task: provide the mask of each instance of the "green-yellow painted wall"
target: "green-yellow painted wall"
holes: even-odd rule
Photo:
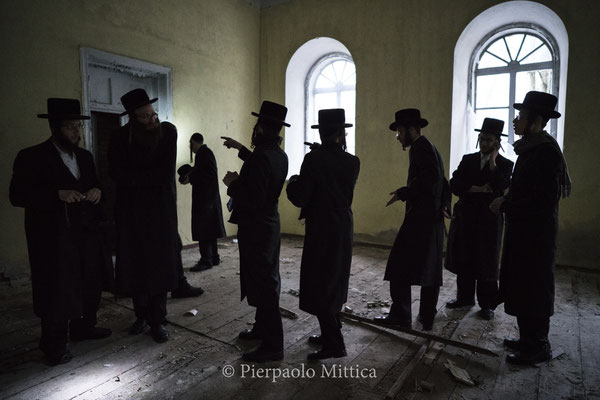
[[[11,206],[8,200],[8,191],[14,157],[19,149],[42,142],[50,136],[47,121],[36,118],[36,114],[46,111],[46,97],[69,97],[81,99],[82,91],[79,48],[89,47],[150,62],[172,68],[173,120],[179,130],[178,151],[178,165],[189,162],[188,138],[195,131],[202,132],[208,145],[215,151],[221,177],[228,170],[238,170],[241,164],[233,151],[226,152],[218,136],[248,137],[255,119],[249,114],[260,106],[259,87],[260,10],[243,0],[163,1],[69,0],[8,1],[2,0],[0,4],[0,45],[2,81],[0,132],[0,217],[0,271],[12,275],[28,271],[27,251],[23,225],[23,210]],[[181,237],[185,243],[191,243],[190,211],[191,207],[191,188],[179,185],[178,204]],[[235,234],[235,228],[227,223],[228,234]],[[223,184],[220,189],[225,204],[226,198]]]
[[[45,121],[34,116],[45,110],[47,97],[82,97],[79,48],[85,46],[173,68],[173,121],[179,129],[178,165],[189,162],[188,135],[200,130],[217,156],[220,177],[228,170],[238,170],[241,164],[234,151],[225,151],[217,137],[228,134],[248,145],[253,119],[248,112],[257,110],[262,99],[285,102],[285,70],[292,55],[305,41],[324,36],[339,40],[350,50],[357,66],[357,154],[361,159],[361,171],[354,204],[356,238],[379,243],[391,243],[404,215],[401,203],[385,209],[389,192],[404,183],[409,159],[386,128],[398,108],[418,106],[431,123],[424,132],[437,146],[449,167],[453,56],[455,43],[466,25],[482,11],[501,2],[492,0],[295,0],[260,10],[243,0],[120,1],[108,0],[0,1],[0,46],[3,95],[0,99],[0,224],[0,271],[10,274],[28,271],[22,209],[13,208],[7,201],[12,162],[18,150],[45,140],[50,135]],[[564,21],[569,37],[569,60],[565,122],[565,151],[574,183],[572,197],[561,202],[558,263],[591,268],[600,268],[600,247],[595,244],[600,234],[600,177],[597,150],[600,146],[594,117],[600,106],[600,80],[596,71],[600,61],[600,48],[593,43],[600,35],[600,3],[592,0],[542,0]],[[190,243],[190,188],[178,187],[180,231],[185,244]],[[280,202],[283,233],[303,233],[303,227],[297,220],[298,212],[283,195]],[[235,234],[235,227],[226,223],[228,235]],[[227,199],[224,186],[220,185],[224,204]]]
[[[356,154],[361,160],[361,170],[353,204],[356,239],[390,244],[403,218],[404,208],[401,203],[385,208],[390,192],[406,182],[408,157],[387,127],[397,109],[418,106],[430,125],[423,131],[440,150],[447,170],[449,165],[453,62],[455,44],[463,30],[479,13],[501,2],[489,0],[303,0],[290,2],[263,10],[261,14],[261,97],[285,101],[285,74],[287,65],[294,52],[304,43],[316,37],[331,37],[343,43],[353,55],[357,71],[357,93]],[[579,0],[575,1],[539,1],[554,11],[565,24],[569,37],[569,54],[564,147],[574,185],[572,196],[561,202],[557,260],[559,264],[600,269],[600,248],[597,244],[600,233],[600,179],[598,150],[600,143],[595,115],[600,107],[600,81],[597,68],[600,63],[600,48],[592,43],[600,36],[600,2]],[[298,212],[287,199],[281,198],[282,231],[301,234],[305,227],[297,220]]]

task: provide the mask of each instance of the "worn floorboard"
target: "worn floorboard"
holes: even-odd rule
[[[39,321],[32,312],[31,290],[28,281],[2,282],[0,293],[0,399],[255,399],[383,399],[419,349],[421,340],[406,334],[344,321],[342,329],[349,355],[343,358],[308,362],[305,356],[319,348],[307,342],[309,335],[321,333],[316,318],[298,309],[299,272],[303,240],[296,238],[283,238],[279,265],[282,279],[280,305],[298,315],[297,319],[283,318],[285,357],[283,361],[252,365],[241,361],[241,354],[257,346],[258,342],[240,340],[237,335],[241,330],[253,327],[255,309],[240,301],[237,245],[230,240],[220,240],[221,265],[196,273],[187,271],[198,259],[197,248],[185,249],[182,254],[187,278],[191,284],[203,287],[205,293],[196,299],[168,299],[171,339],[165,344],[156,344],[149,334],[130,336],[127,331],[134,319],[130,300],[104,294],[99,313],[99,324],[113,328],[113,335],[107,339],[69,344],[74,357],[70,363],[54,367],[47,367],[37,346],[40,332]],[[398,393],[396,399],[498,399],[502,400],[555,399],[600,399],[600,274],[558,268],[556,275],[556,311],[551,320],[550,338],[552,346],[564,348],[565,355],[537,368],[506,365],[502,339],[518,335],[515,318],[505,314],[501,305],[492,321],[481,320],[477,315],[478,308],[446,310],[445,303],[455,297],[455,277],[445,271],[433,333],[494,350],[501,357],[493,358],[442,345],[431,346]],[[375,247],[355,246],[347,306],[351,312],[368,318],[390,312],[389,284],[382,280],[389,250]],[[476,386],[467,386],[454,380],[443,364],[450,359],[476,380]],[[418,313],[420,291],[418,287],[412,287],[413,321]],[[184,314],[192,309],[199,311],[194,317]],[[415,320],[412,327],[421,329]]]

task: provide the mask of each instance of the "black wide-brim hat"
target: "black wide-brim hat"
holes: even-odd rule
[[[252,115],[263,119],[283,125],[287,127],[292,126],[284,121],[288,110],[285,106],[269,101],[264,100],[262,104],[259,113],[251,112]]]
[[[318,111],[318,125],[311,125],[311,129],[323,129],[347,127],[352,127],[353,125],[345,122],[345,109],[324,109]]]
[[[504,126],[504,121],[492,118],[485,118],[482,125],[481,129],[474,129],[478,132],[492,134],[498,137],[502,136],[507,137],[508,135],[502,133]]]
[[[554,110],[559,99],[555,96],[547,93],[536,91],[529,91],[526,95],[523,103],[517,103],[513,104],[513,107],[518,110],[524,109],[533,111],[547,118],[558,118],[562,115]]]
[[[146,91],[142,88],[138,88],[130,91],[125,94],[121,97],[121,102],[125,110],[125,111],[119,115],[123,116],[129,113],[131,113],[138,108],[148,104],[150,104],[155,102],[159,99],[157,98],[150,99]]]
[[[395,132],[398,126],[412,126],[414,125],[419,126],[422,128],[428,126],[428,120],[421,118],[420,109],[409,108],[400,110],[395,113],[395,121],[390,124],[389,129]]]
[[[75,99],[57,98],[47,98],[47,114],[37,114],[38,118],[43,118],[53,120],[85,120],[90,119],[90,116],[81,115],[81,108],[79,100]]]

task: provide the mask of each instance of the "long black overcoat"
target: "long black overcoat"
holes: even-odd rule
[[[202,241],[225,237],[225,230],[223,220],[221,200],[219,190],[217,167],[216,160],[213,153],[206,145],[202,145],[196,154],[194,168],[189,176],[189,180],[192,186],[192,239],[196,241]]]
[[[109,151],[109,174],[118,187],[115,208],[115,216],[117,232],[116,278],[117,292],[125,295],[148,294],[157,294],[170,291],[177,287],[177,260],[179,256],[175,184],[175,169],[177,132],[175,126],[167,122],[161,122],[162,134],[157,147],[151,154],[144,154],[131,144],[129,123],[112,133]]]
[[[300,309],[314,315],[322,313],[338,313],[347,299],[352,256],[353,226],[353,216],[351,208],[353,193],[360,168],[360,162],[358,158],[344,151],[340,144],[326,143],[305,156],[298,179],[288,182],[287,191],[288,199],[295,205],[302,208],[300,219],[305,217],[305,234],[300,276]]]
[[[278,304],[280,289],[279,260],[280,248],[280,219],[278,209],[278,200],[288,171],[288,157],[280,147],[281,137],[276,137],[258,144],[252,152],[243,146],[238,155],[244,162],[238,178],[229,185],[227,193],[232,199],[232,213],[229,221],[238,225],[238,240],[240,259],[241,300],[246,297],[249,305],[258,306]]]
[[[509,190],[502,207],[506,217],[504,243],[500,275],[500,298],[507,314],[521,317],[534,316],[543,317],[552,315],[554,311],[554,276],[556,241],[558,225],[558,205],[560,194],[559,178],[562,172],[562,156],[559,150],[549,143],[544,143],[518,155]]]
[[[82,193],[99,186],[92,154],[84,149],[75,149],[75,154],[80,171],[80,178],[76,179],[65,165],[51,139],[40,144],[27,148],[19,152],[14,162],[13,174],[10,186],[10,201],[15,206],[25,208],[25,228],[31,272],[34,311],[37,316],[54,320],[73,319],[82,316],[82,297],[87,290],[109,289],[113,278],[112,265],[104,237],[99,228],[100,212],[99,206],[86,201],[68,204],[59,199],[57,190],[76,190]]]
[[[389,256],[385,273],[384,280],[397,280],[407,285],[435,286],[442,284],[442,259],[444,232],[444,226],[442,209],[450,206],[451,193],[444,172],[443,162],[439,153],[433,144],[425,136],[419,136],[410,147],[407,186],[396,190],[400,198],[406,201],[405,217],[396,238]]]
[[[496,169],[491,171],[487,162],[481,169],[481,152],[464,155],[458,167],[449,182],[452,193],[459,197],[459,201],[455,204],[447,242],[447,252],[445,260],[446,269],[456,274],[473,279],[488,281],[494,281],[498,280],[499,256],[503,227],[503,216],[494,214],[489,208],[489,204],[496,198],[504,195],[504,191],[508,188],[514,163],[499,154],[496,159]],[[492,189],[492,193],[476,193],[467,191],[474,185],[481,186],[489,183]]]

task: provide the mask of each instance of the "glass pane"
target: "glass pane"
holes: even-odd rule
[[[326,78],[333,83],[337,82],[333,66],[333,64],[328,64],[322,71],[320,75]]]
[[[516,75],[516,83],[515,100],[518,104],[522,102],[527,92],[533,90],[539,91],[547,93],[552,93],[552,69],[546,69],[542,70],[519,72]]]
[[[325,109],[338,108],[339,106],[337,103],[337,93],[326,93],[316,94],[314,97],[315,113],[314,117],[314,121],[318,121],[318,110]]]
[[[344,91],[340,93],[341,101],[340,108],[343,108],[345,111],[345,116],[347,121],[355,118],[355,101],[356,93],[353,89],[353,91]]]
[[[517,59],[517,55],[520,47],[525,35],[523,34],[514,34],[512,35],[506,36],[505,39],[508,45],[510,53],[511,59],[512,60],[513,60]]]
[[[319,76],[316,81],[315,86],[316,89],[333,88],[335,87],[335,83],[328,79],[322,75],[319,75]]]
[[[550,52],[548,47],[545,45],[535,51],[530,55],[525,58],[525,59],[521,61],[521,64],[528,64],[533,63],[550,61],[552,60],[552,56]]]
[[[509,83],[510,79],[508,73],[503,74],[480,76],[477,77],[476,96],[476,108],[493,107],[507,107],[509,100]]]
[[[346,66],[344,71],[344,75],[342,77],[342,81],[344,85],[355,85],[356,80],[355,67],[353,63],[351,62],[346,62]]]
[[[355,153],[355,127],[353,126],[354,127],[346,128],[346,139],[347,151],[352,154],[354,155]],[[346,122],[354,125],[355,124],[354,120],[348,120],[347,118]]]
[[[520,62],[532,51],[537,48],[541,43],[542,45],[542,41],[536,37],[531,35],[526,35],[518,60]]]
[[[508,65],[507,63],[502,61],[496,57],[492,56],[489,52],[485,52],[481,58],[479,62],[478,68],[480,69],[484,68],[499,67],[504,67]]]
[[[494,54],[507,62],[511,61],[505,45],[504,40],[500,38],[490,45],[486,50],[487,51]]]
[[[343,60],[339,60],[341,61],[336,61],[332,63],[336,79],[336,83],[342,81],[342,79],[347,62]]]

